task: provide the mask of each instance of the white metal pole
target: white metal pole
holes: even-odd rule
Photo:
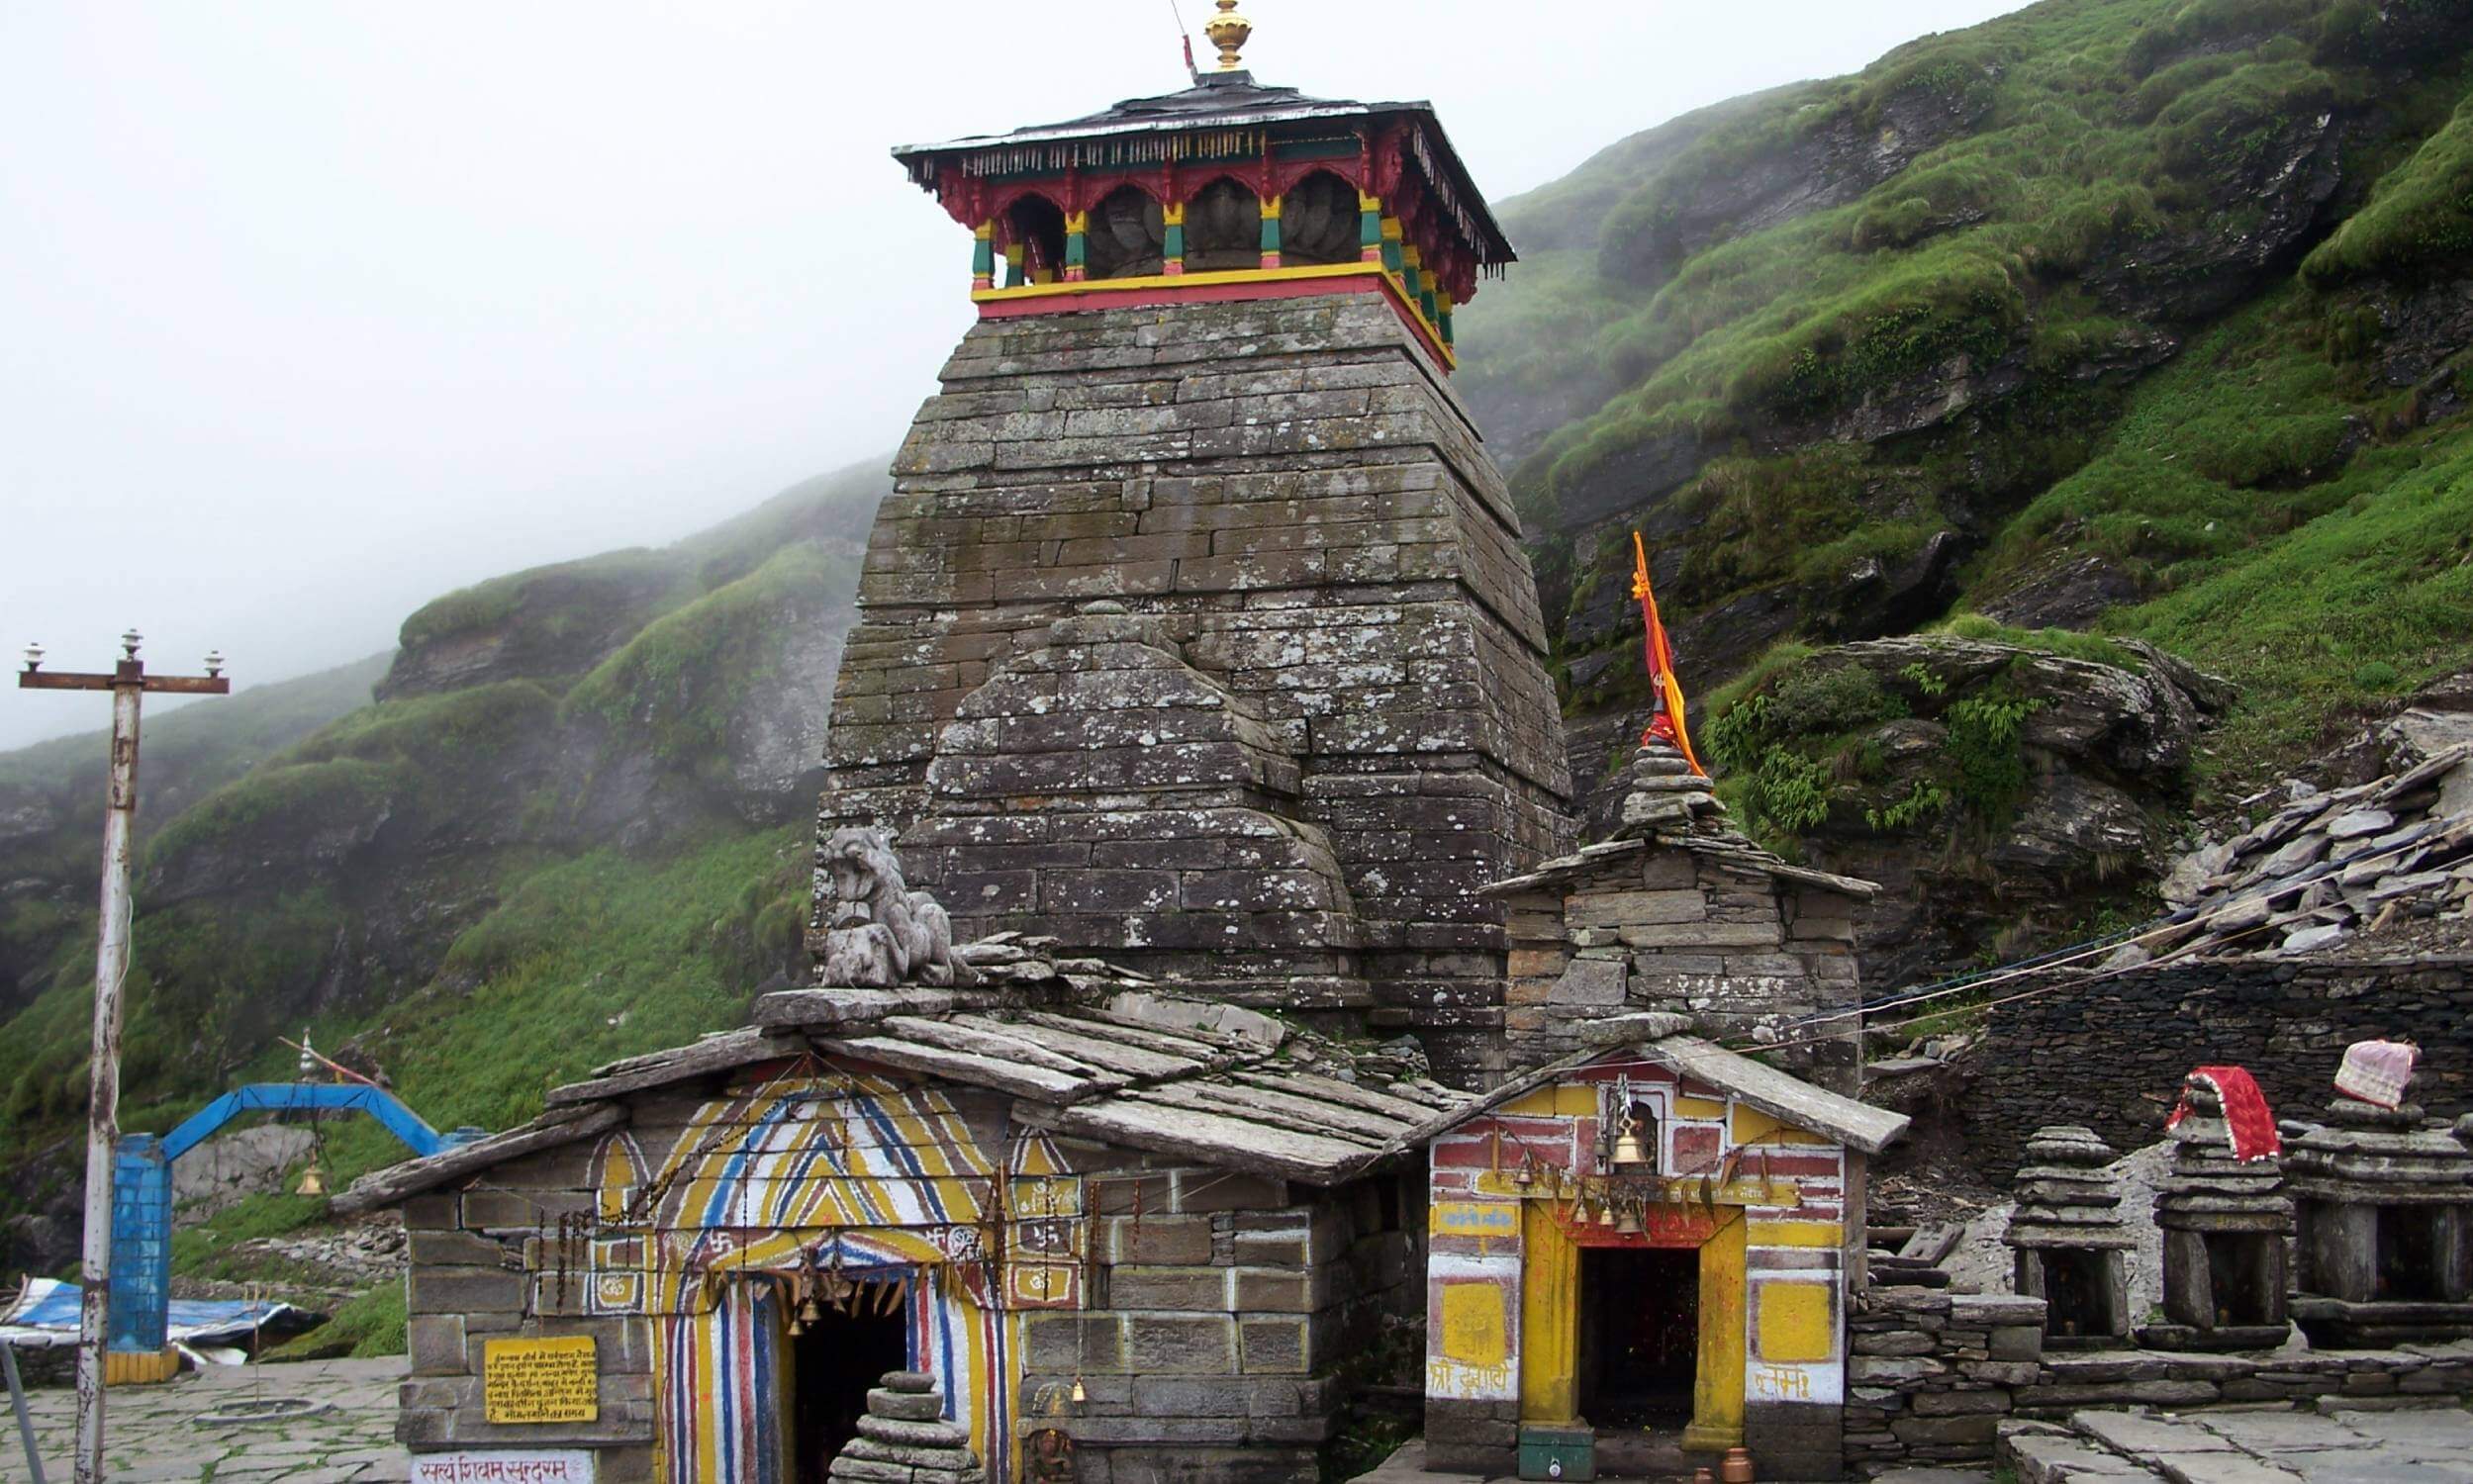
[[[76,1374],[75,1484],[104,1484],[104,1369],[109,1296],[123,992],[130,952],[132,838],[136,801],[142,682],[114,685],[113,734],[101,888],[101,914],[94,995],[88,1142],[81,1270],[80,1336]]]

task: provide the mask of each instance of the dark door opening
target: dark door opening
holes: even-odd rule
[[[1663,1428],[1683,1426],[1691,1420],[1698,1345],[1698,1252],[1693,1250],[1593,1250],[1582,1252],[1579,1336],[1579,1398],[1583,1415],[1598,1428]]]
[[[2219,1327],[2264,1326],[2274,1323],[2281,1300],[2277,1270],[2280,1266],[2281,1237],[2248,1232],[2203,1233]]]
[[[893,1284],[860,1282],[844,1307],[823,1304],[821,1317],[805,1323],[804,1332],[789,1339],[794,1390],[791,1425],[796,1484],[826,1484],[828,1464],[857,1434],[859,1420],[867,1411],[867,1394],[887,1372],[910,1368],[908,1285],[897,1279]]]
[[[2045,1296],[2047,1302],[2046,1333],[2058,1337],[2103,1337],[2112,1334],[2112,1311],[2108,1259],[2101,1250],[2046,1249],[2042,1252]]]
[[[2438,1302],[2447,1299],[2441,1255],[2440,1225],[2447,1212],[2438,1206],[2386,1206],[2378,1209],[2376,1267],[2378,1298],[2385,1301],[2414,1301]]]

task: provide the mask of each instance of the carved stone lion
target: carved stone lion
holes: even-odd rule
[[[976,974],[954,955],[950,917],[928,892],[908,888],[898,857],[886,832],[860,826],[837,829],[825,842],[822,865],[832,884],[833,900],[825,910],[826,948],[821,967],[821,981],[834,986],[889,988],[912,982],[943,986],[975,982]]]

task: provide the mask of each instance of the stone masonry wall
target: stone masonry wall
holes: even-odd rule
[[[909,433],[872,537],[833,707],[822,828],[866,820],[906,830],[934,812],[927,772],[965,699],[1094,599],[1158,621],[1173,652],[1225,696],[1298,775],[1294,794],[1254,801],[1326,841],[1340,868],[1352,929],[1334,930],[1368,983],[1368,1019],[1418,1031],[1445,1076],[1471,1082],[1500,1068],[1502,912],[1475,889],[1569,846],[1569,778],[1535,588],[1504,486],[1458,398],[1386,306],[1369,295],[1073,314],[982,324],[969,332]],[[1169,925],[1187,909],[1176,881],[1152,881],[1083,830],[1050,839],[1035,818],[979,834],[946,832],[918,875],[953,909],[1082,946],[1075,920],[1102,887],[1097,913]],[[1136,768],[1120,786],[1088,784],[1122,814],[1160,807],[1153,780]],[[981,811],[1007,793],[998,778],[972,800]],[[1050,797],[1053,778],[1009,792]]]
[[[640,1316],[565,1317],[540,1314],[536,1280],[556,1269],[551,1248],[559,1221],[592,1211],[589,1141],[525,1158],[494,1173],[491,1188],[418,1195],[403,1207],[409,1241],[408,1309],[409,1379],[402,1386],[396,1438],[416,1451],[445,1448],[539,1445],[542,1427],[488,1424],[482,1399],[483,1347],[489,1340],[590,1336],[597,1340],[600,1420],[556,1428],[560,1446],[597,1448],[601,1484],[647,1484],[654,1479],[653,1322]]]
[[[1372,1346],[1387,1325],[1422,1301],[1419,1197],[1396,1177],[1365,1181],[1332,1193],[1252,1178],[1187,1172],[1173,1191],[1166,1173],[1148,1181],[1138,1216],[1132,1181],[1111,1177],[1095,1195],[1104,1219],[1095,1237],[1097,1283],[1089,1312],[1030,1315],[1024,1325],[1025,1399],[1083,1380],[1088,1401],[1064,1420],[1024,1416],[1020,1428],[1059,1426],[1076,1440],[1077,1476],[1088,1484],[1147,1484],[1198,1480],[1229,1484],[1309,1484],[1318,1477],[1318,1450],[1335,1435],[1348,1396],[1333,1368]]]
[[[1878,1287],[1861,1296],[1853,1315],[1845,1450],[1850,1469],[1866,1475],[1897,1467],[1988,1463],[2001,1423],[2011,1417],[2058,1419],[2082,1408],[2312,1407],[2328,1400],[2365,1409],[2465,1397],[2473,1388],[2473,1342],[2370,1351],[2302,1351],[2267,1354],[2190,1354],[2132,1349],[2049,1351],[2042,1347],[2043,1300],[1909,1287]]]
[[[1646,852],[1611,853],[1563,881],[1505,897],[1512,940],[1507,1025],[1522,1060],[1544,1060],[1581,1048],[1587,1023],[1644,1009],[1683,1013],[1724,1039],[1803,1039],[1817,1032],[1788,1028],[1802,1017],[1854,1006],[1859,995],[1852,901],[1834,893],[1733,869],[1680,847],[1652,842]],[[1779,1066],[1840,1092],[1853,1093],[1855,1059],[1852,1020],[1819,1031],[1847,1031],[1848,1038],[1786,1049]]]
[[[2124,1151],[2157,1140],[2185,1073],[2200,1065],[2240,1065],[2252,1071],[2279,1116],[2314,1117],[2329,1095],[2330,1079],[2348,1043],[2375,1038],[2414,1040],[2423,1052],[2413,1095],[2430,1114],[2451,1117],[2473,1110],[2473,1044],[2463,1029],[2473,1018],[2473,957],[2440,956],[2347,962],[2248,960],[2193,963],[2110,977],[2054,976],[2052,991],[1993,1009],[1984,1035],[1963,1064],[1970,1084],[1962,1104],[1969,1157],[1993,1184],[2005,1185],[2036,1127],[2055,1123],[2084,1124]]]

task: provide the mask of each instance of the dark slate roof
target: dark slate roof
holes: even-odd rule
[[[1401,116],[1413,118],[1427,135],[1418,162],[1432,173],[1445,205],[1459,215],[1489,270],[1517,261],[1517,255],[1450,140],[1430,101],[1368,102],[1308,97],[1295,88],[1260,85],[1249,71],[1203,73],[1192,87],[1169,94],[1124,100],[1094,114],[1053,124],[1025,127],[1008,133],[896,147],[893,152],[920,187],[933,188],[940,162],[957,158],[972,175],[1010,174],[1034,168],[1032,150],[1079,141],[1119,141],[1139,136]],[[1055,154],[1041,151],[1037,164],[1056,167]],[[1113,162],[1101,155],[1086,163]]]
[[[1616,840],[1586,846],[1574,854],[1543,862],[1527,874],[1487,883],[1479,894],[1494,896],[1565,883],[1603,864],[1660,849],[1681,849],[1722,868],[1742,874],[1784,881],[1861,898],[1870,898],[1881,890],[1877,883],[1792,865],[1745,837],[1730,831],[1697,830],[1687,833],[1659,834],[1648,838]]]
[[[1124,971],[1086,972],[1028,956],[990,975],[997,986],[963,990],[792,990],[762,997],[752,1026],[598,1068],[588,1080],[551,1090],[543,1118],[519,1129],[363,1177],[333,1203],[339,1214],[386,1206],[504,1161],[621,1124],[634,1094],[807,1052],[837,1055],[1012,1096],[1017,1122],[1131,1149],[1318,1185],[1342,1184],[1419,1148],[1418,1131],[1471,1102],[1473,1095],[1441,1086],[1387,1055],[1339,1045],[1239,1007],[1153,991]]]

